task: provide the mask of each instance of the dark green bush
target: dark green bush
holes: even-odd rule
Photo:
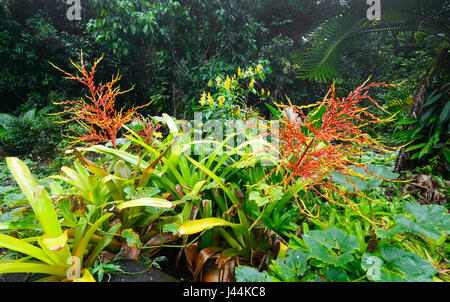
[[[45,114],[50,110],[50,106],[45,108],[37,112],[33,109],[27,111],[18,116],[8,115],[4,114],[0,116],[1,121],[0,142],[0,147],[2,148],[4,155],[31,155],[32,157],[47,158],[55,154],[57,145],[61,142],[62,138],[60,127],[54,123],[55,118]]]

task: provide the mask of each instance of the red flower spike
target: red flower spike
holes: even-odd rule
[[[114,87],[121,78],[119,73],[109,82],[105,84],[100,83],[97,87],[94,81],[94,75],[97,66],[103,58],[103,56],[94,63],[90,72],[86,71],[82,54],[80,64],[75,63],[71,60],[72,64],[82,75],[73,75],[61,69],[50,62],[52,66],[65,74],[67,79],[75,80],[89,88],[90,95],[86,96],[87,102],[81,98],[78,100],[71,100],[53,104],[66,106],[63,111],[54,115],[69,113],[73,116],[61,123],[66,123],[75,121],[83,128],[85,133],[81,133],[75,130],[71,126],[70,129],[78,136],[72,137],[71,147],[79,143],[87,145],[91,145],[111,141],[115,149],[116,143],[117,135],[122,126],[131,121],[137,110],[149,105],[150,103],[141,106],[133,107],[125,112],[122,107],[118,112],[115,108],[115,102],[118,95],[126,93],[132,90],[134,86],[130,89],[125,91],[120,91],[120,86]]]
[[[362,132],[361,128],[366,125],[384,122],[391,120],[381,120],[360,106],[362,101],[367,100],[381,110],[385,111],[378,103],[367,95],[369,88],[383,86],[398,86],[384,83],[366,85],[367,81],[344,99],[340,99],[335,96],[335,88],[333,84],[323,100],[315,104],[302,107],[278,105],[282,112],[291,111],[301,118],[290,118],[285,113],[280,119],[282,126],[280,130],[280,149],[284,157],[280,166],[286,174],[284,178],[284,187],[291,185],[294,192],[294,185],[299,179],[320,196],[334,203],[351,208],[356,211],[365,219],[374,223],[357,210],[352,201],[348,199],[344,195],[332,181],[331,172],[336,172],[344,176],[355,188],[358,194],[370,199],[359,190],[349,177],[356,174],[350,167],[351,165],[361,168],[367,173],[382,178],[367,169],[358,159],[359,155],[363,153],[363,149],[374,149],[381,152],[391,149]],[[302,110],[307,108],[322,109],[323,113],[321,120],[313,119]],[[302,200],[299,205],[297,193],[294,196],[301,212],[311,216]],[[345,204],[339,203],[332,198],[333,194],[341,197]],[[275,170],[280,171],[280,167]]]

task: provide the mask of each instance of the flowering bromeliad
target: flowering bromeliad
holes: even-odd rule
[[[332,202],[340,204],[332,198],[332,192],[338,194],[345,202],[342,206],[350,207],[357,211],[351,200],[347,199],[332,181],[331,171],[344,175],[348,182],[355,186],[355,190],[366,197],[348,177],[352,175],[360,176],[349,166],[355,166],[377,177],[381,177],[368,170],[358,157],[362,154],[362,150],[373,149],[382,152],[389,148],[362,132],[361,128],[367,125],[390,121],[388,120],[381,120],[368,111],[368,107],[364,108],[360,106],[363,101],[368,101],[379,109],[384,110],[378,103],[367,95],[367,90],[373,87],[396,85],[381,83],[377,84],[373,83],[367,86],[366,82],[344,99],[340,99],[335,96],[334,83],[325,97],[322,101],[312,105],[302,107],[278,105],[281,110],[280,150],[284,157],[277,171],[281,168],[285,171],[284,187],[291,185],[300,210],[307,214],[312,215],[307,209],[304,203],[297,195],[294,187],[300,183],[313,190],[323,197]],[[307,116],[303,110],[307,108],[314,108]],[[300,206],[299,199],[303,205]]]
[[[55,114],[71,113],[73,117],[61,123],[66,123],[76,121],[83,129],[85,133],[81,133],[71,127],[69,128],[78,135],[70,138],[74,139],[71,146],[80,143],[89,145],[111,141],[115,148],[117,135],[122,126],[131,121],[137,110],[151,104],[149,103],[142,106],[133,107],[124,113],[123,107],[119,112],[114,108],[117,96],[131,91],[133,88],[125,91],[121,91],[119,86],[114,87],[121,77],[118,73],[110,82],[96,86],[94,79],[95,69],[104,56],[94,62],[90,72],[86,71],[82,55],[80,64],[75,63],[71,60],[72,64],[82,75],[74,75],[69,73],[50,63],[52,66],[65,74],[67,79],[75,80],[88,87],[90,95],[86,96],[88,102],[81,98],[78,100],[70,100],[53,104],[66,106],[64,111]]]

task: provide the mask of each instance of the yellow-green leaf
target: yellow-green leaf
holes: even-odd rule
[[[57,237],[51,238],[44,236],[42,242],[45,246],[47,248],[51,251],[58,251],[65,247],[67,243],[68,238],[67,231],[65,231],[61,236]]]
[[[173,208],[174,204],[170,202],[165,199],[159,198],[143,198],[134,200],[124,202],[117,206],[117,208],[121,210],[126,208],[142,206],[149,206],[163,208]]]
[[[52,275],[62,277],[66,277],[66,268],[58,266],[53,266],[45,264],[33,263],[27,263],[10,262],[6,263],[0,263],[0,274],[7,273],[39,273]]]
[[[206,219],[201,219],[187,222],[179,227],[178,230],[179,235],[189,235],[201,232],[207,229],[208,229],[219,226],[227,226],[239,228],[242,227],[238,224],[231,223],[225,220],[217,218],[204,218]]]
[[[73,282],[96,282],[95,280],[87,269],[84,269],[80,272],[82,273],[82,277],[78,279],[74,279]]]
[[[13,237],[8,235],[0,234],[0,247],[1,247],[19,252],[40,260],[48,264],[55,264],[45,253],[43,250],[31,244],[19,239]]]

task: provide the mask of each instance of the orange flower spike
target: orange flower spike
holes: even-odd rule
[[[362,153],[361,148],[365,147],[385,151],[387,147],[375,140],[362,133],[360,124],[370,124],[383,122],[365,109],[357,106],[365,99],[377,103],[367,96],[367,91],[370,87],[389,86],[389,84],[377,84],[363,85],[359,87],[346,98],[340,99],[336,97],[334,83],[331,87],[322,101],[318,103],[302,107],[278,105],[279,109],[290,109],[302,119],[290,119],[287,114],[283,114],[280,121],[283,126],[280,130],[280,145],[284,159],[281,164],[286,172],[285,178],[285,189],[288,184],[293,184],[299,177],[308,183],[310,187],[317,191],[316,185],[326,192],[324,198],[330,198],[327,192],[332,191],[339,192],[331,181],[330,172],[338,172],[347,178],[355,172],[348,167],[354,165],[362,168],[368,173],[375,174],[369,171],[361,164],[357,162],[357,157]],[[325,111],[320,126],[303,112],[302,108],[320,107],[325,105]],[[352,208],[356,208],[351,204],[347,204]]]
[[[94,77],[95,71],[103,56],[94,62],[89,74],[86,70],[82,54],[80,64],[76,64],[71,60],[72,65],[80,72],[82,76],[77,75],[73,75],[61,69],[50,63],[54,67],[65,74],[67,79],[75,80],[89,88],[90,94],[87,98],[90,102],[85,102],[82,98],[79,100],[74,100],[58,103],[67,107],[63,111],[56,114],[69,113],[76,115],[68,121],[76,120],[82,127],[86,133],[81,133],[70,129],[79,136],[72,145],[79,143],[90,145],[102,142],[111,141],[114,147],[116,147],[116,139],[118,132],[122,126],[130,121],[137,110],[149,105],[150,103],[141,106],[133,107],[124,113],[123,109],[116,111],[114,107],[117,96],[128,92],[134,88],[134,86],[130,89],[122,92],[119,87],[113,87],[121,78],[119,73],[108,83],[96,86],[94,82]]]

